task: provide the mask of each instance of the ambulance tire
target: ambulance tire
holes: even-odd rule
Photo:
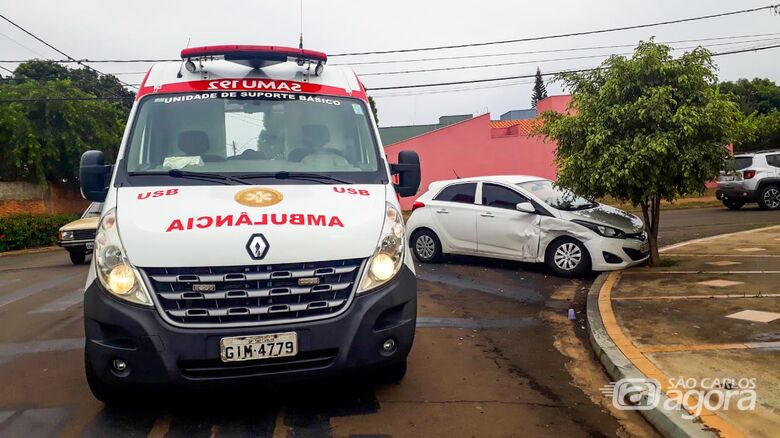
[[[377,379],[382,383],[397,383],[401,381],[404,377],[407,371],[407,360],[405,357],[403,360],[378,371]]]
[[[76,250],[69,250],[69,254],[71,262],[75,265],[80,265],[85,264],[86,257],[86,253],[84,251]]]

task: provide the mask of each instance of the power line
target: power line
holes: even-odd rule
[[[395,60],[386,60],[362,62],[328,64],[334,66],[350,66],[367,65],[390,64],[431,61],[450,60],[471,59],[492,57],[518,55],[549,53],[603,49],[635,47],[636,43],[631,44],[626,44],[599,46],[594,46],[554,49],[522,51],[486,54],[463,55],[457,56],[435,57]],[[765,33],[758,34],[731,36],[704,38],[670,41],[663,41],[657,43],[661,44],[673,44],[711,41],[731,39],[750,38],[780,35],[780,33]]]
[[[429,90],[423,90],[393,93],[379,94],[372,94],[372,97],[377,98],[385,98],[402,97],[422,95],[437,94],[466,91],[475,91],[485,89],[499,88],[520,85],[532,84],[536,81],[532,80],[530,81],[510,81],[494,84],[470,86],[464,87]]]
[[[8,18],[2,14],[0,14],[0,18],[6,21],[10,24],[22,31],[36,40],[69,59],[75,61],[75,58],[74,58],[45,41],[21,26]],[[87,65],[83,65],[87,68],[90,69],[99,74],[103,75],[103,73]],[[119,82],[127,86],[135,87],[120,80]]]
[[[61,93],[57,90],[53,89],[50,87],[46,85],[42,84],[38,82],[33,83],[37,88],[41,88],[53,93],[57,94]],[[0,65],[0,69],[2,69],[10,73],[15,75],[15,72],[5,67],[1,66]],[[15,78],[0,78],[0,81],[8,80],[12,80]]]
[[[536,73],[531,74],[521,75],[516,76],[492,78],[446,82],[423,84],[418,84],[384,87],[366,88],[366,91],[396,90],[401,89],[424,88],[429,87],[453,85],[492,82],[519,79],[525,79],[535,77]],[[585,69],[567,70],[555,72],[542,73],[541,76],[552,76],[564,73],[580,73],[595,70],[594,68]]]
[[[499,63],[464,66],[459,66],[436,68],[384,72],[362,73],[357,74],[361,77],[372,76],[382,76],[404,74],[421,73],[484,68],[499,67],[516,65],[553,62],[575,60],[599,58],[618,55],[629,55],[633,52],[625,52],[621,53],[611,53],[592,55],[548,59],[517,61]],[[709,46],[716,46],[731,45],[755,42],[764,42],[769,41],[778,42],[778,38],[769,38],[764,39],[726,43],[712,44]],[[688,46],[684,47],[672,47],[671,50],[683,50],[692,49],[701,46]]]
[[[780,44],[776,44],[776,45],[757,47],[738,49],[730,51],[715,53],[711,56],[720,56],[734,54],[750,52],[755,52],[780,47]]]
[[[347,56],[376,55],[396,53],[403,53],[461,48],[503,44],[554,39],[569,37],[614,32],[682,23],[735,15],[755,12],[763,10],[774,9],[780,8],[780,4],[775,4],[760,7],[694,17],[688,18],[636,25],[611,28],[560,34],[521,38],[517,39],[462,44],[416,48],[378,51],[355,52],[347,53],[333,54],[328,56],[334,57]]]
[[[454,56],[419,58],[395,60],[387,60],[328,64],[334,66],[352,66],[405,63],[414,62],[471,59],[505,56],[563,52],[632,47],[636,47],[636,43],[628,44],[593,46],[587,46],[567,48],[509,52],[499,53]],[[74,63],[78,64],[89,63],[147,63],[180,62],[180,59],[94,59],[84,58],[79,60],[75,59],[48,60],[57,63]],[[750,38],[780,35],[780,32],[774,33],[751,34],[728,36],[691,39],[667,41],[660,41],[659,44],[672,44]],[[0,60],[0,63],[20,63],[29,62],[31,59],[18,59],[14,60]],[[104,74],[145,74],[145,72],[117,72]],[[739,40],[727,44],[739,44]]]
[[[17,41],[13,38],[3,33],[0,33],[0,36],[2,36],[9,40],[15,44],[35,54],[40,56],[44,56],[44,55],[37,51]]]
[[[78,59],[48,60],[57,63],[74,63],[78,64],[89,63],[150,63],[173,62],[181,62],[181,59],[100,59],[96,60],[85,58],[83,59]],[[21,63],[31,61],[28,59],[26,60],[0,60],[0,62],[7,63]]]
[[[417,84],[384,87],[366,88],[367,91],[396,90],[403,89],[423,88],[430,87],[490,82],[530,78],[535,76],[535,73],[531,74],[515,76],[458,81],[444,82],[437,83]],[[714,53],[712,55],[713,57],[748,52],[755,52],[780,47],[780,44],[774,45],[741,49],[726,52]],[[552,76],[564,73],[578,73],[592,71],[601,67],[595,68],[570,70],[555,72],[542,73],[541,76]]]
[[[60,101],[81,101],[104,100],[131,100],[135,98],[131,97],[103,97],[93,96],[91,97],[61,97],[33,98],[7,99],[0,99],[0,103],[30,102],[37,102]]]
[[[63,73],[64,74],[54,74],[35,76],[22,75],[18,77],[12,77],[0,78],[0,81],[16,81],[39,80],[45,80],[68,79],[72,79],[72,78]],[[118,74],[145,74],[148,72],[140,72],[138,73],[104,73],[103,76],[115,76]],[[0,67],[10,72],[15,74],[14,72],[4,67]],[[72,68],[71,72],[79,70],[73,69]],[[139,84],[131,84],[134,85],[141,85]]]
[[[473,80],[457,81],[423,84],[417,84],[398,86],[370,88],[365,89],[369,91],[397,90],[404,89],[411,89],[454,85],[484,83],[521,79],[526,79],[535,77],[535,73],[531,74],[505,77],[478,79]],[[83,98],[55,98],[33,99],[1,99],[0,103],[19,102],[59,101],[80,100],[125,100],[134,99],[131,97],[85,97]],[[775,45],[752,47],[711,54],[713,57],[750,52],[756,52],[780,47],[780,43]],[[541,76],[552,76],[567,73],[582,73],[601,69],[601,67],[541,73]],[[381,95],[376,97],[382,97]]]

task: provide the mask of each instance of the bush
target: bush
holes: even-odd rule
[[[57,240],[59,227],[79,218],[76,214],[15,214],[7,216],[0,217],[0,252],[12,250],[56,245]]]

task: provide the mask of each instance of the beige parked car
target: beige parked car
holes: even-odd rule
[[[95,237],[103,204],[94,202],[89,206],[78,220],[68,223],[59,229],[58,240],[58,245],[63,247],[69,252],[70,258],[73,264],[85,264],[86,256],[92,253],[94,244]]]

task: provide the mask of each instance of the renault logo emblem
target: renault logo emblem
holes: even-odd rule
[[[264,207],[274,205],[282,201],[284,196],[279,192],[273,189],[261,187],[252,187],[240,191],[234,196],[235,201],[243,205],[251,207]]]
[[[263,234],[253,234],[248,241],[246,245],[246,249],[250,257],[254,260],[260,260],[264,258],[268,251],[269,245],[266,239]]]

